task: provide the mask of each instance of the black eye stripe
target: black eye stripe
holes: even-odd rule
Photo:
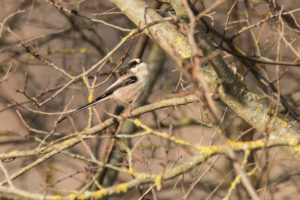
[[[129,65],[130,68],[135,66],[139,63],[138,62],[134,60],[135,61],[130,62]]]
[[[141,63],[141,60],[139,59],[134,59],[130,61],[129,61],[127,65],[127,67],[131,68],[136,66],[136,65]]]
[[[126,66],[120,69],[119,71],[120,75],[123,75],[127,73],[130,69],[136,67],[139,63],[140,65],[141,61],[139,59],[135,60],[136,59],[129,61]]]

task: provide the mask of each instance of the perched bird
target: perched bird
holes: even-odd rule
[[[147,64],[139,59],[134,59],[129,61],[126,67],[123,68],[120,72],[120,77],[110,86],[98,97],[91,102],[79,108],[68,114],[68,115],[72,115],[78,112],[91,106],[109,99],[116,101],[117,103],[125,105],[136,101],[141,95],[148,81],[149,72]],[[57,123],[62,122],[67,116],[62,117]]]

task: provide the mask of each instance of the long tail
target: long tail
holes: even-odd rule
[[[67,118],[67,116],[70,116],[75,114],[87,108],[96,104],[104,101],[110,98],[111,96],[112,95],[108,95],[106,96],[101,96],[97,98],[91,102],[82,106],[79,108],[66,115],[62,118],[59,120],[58,120],[57,124],[61,123],[61,122]]]

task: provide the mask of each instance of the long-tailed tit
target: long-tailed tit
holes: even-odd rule
[[[98,97],[91,102],[75,110],[67,115],[72,115],[84,109],[101,102],[107,100],[111,99],[121,104],[128,104],[131,102],[135,102],[141,95],[148,81],[148,77],[149,73],[147,64],[139,59],[134,59],[129,61],[127,66],[123,68],[120,72],[120,77],[109,87]],[[65,116],[56,123],[62,122],[68,116]]]

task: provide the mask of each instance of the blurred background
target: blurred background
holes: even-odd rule
[[[132,37],[115,51],[106,62],[97,67],[85,76],[67,85],[74,77],[79,76],[108,54],[136,26],[109,0],[96,1],[74,0],[48,1],[26,0],[22,1],[0,0],[0,153],[19,151],[25,152],[43,146],[49,147],[53,144],[75,136],[79,132],[99,124],[117,113],[117,105],[109,101],[94,106],[77,114],[57,125],[57,121],[65,112],[88,103],[88,98],[92,93],[94,98],[109,86],[117,77],[119,73],[111,73],[117,65],[124,66],[130,59],[138,57],[149,64],[153,82],[137,106],[154,103],[166,99],[197,93],[202,101],[179,106],[169,107],[149,112],[140,116],[142,123],[156,130],[167,133],[194,144],[209,145],[216,145],[224,143],[224,139],[216,132],[220,128],[226,137],[233,140],[252,140],[264,138],[264,134],[257,132],[220,101],[215,90],[209,85],[210,91],[221,115],[221,122],[217,122],[203,97],[202,90],[194,83],[192,73],[188,65],[181,67],[167,55],[149,38],[141,33]],[[300,67],[291,65],[298,63],[300,58],[299,37],[300,1],[292,0],[279,1],[255,0],[233,1],[191,0],[192,7],[200,12],[206,10],[202,18],[198,20],[216,46],[223,50],[223,57],[233,71],[251,90],[260,95],[273,109],[295,121],[299,120],[300,106]],[[116,126],[110,127],[32,168],[11,182],[18,188],[43,195],[50,194],[64,195],[84,188],[93,190],[125,182],[134,178],[126,173],[116,173],[112,179],[107,177],[108,171],[102,170],[94,163],[78,159],[71,155],[80,155],[112,164],[113,153],[118,155],[116,167],[128,167],[126,150],[119,143],[134,147],[133,164],[134,171],[152,174],[159,174],[180,164],[197,155],[197,151],[173,143],[168,140],[152,135],[117,141],[115,147],[109,149],[115,133],[134,134],[143,131],[126,122],[123,128]],[[189,172],[163,184],[162,191],[156,191],[147,185],[110,199],[223,199],[229,192],[230,185],[236,176],[232,162],[226,155],[215,155]],[[299,162],[287,151],[278,147],[255,151],[250,155],[246,169],[253,172],[251,183],[261,199],[300,199]],[[179,21],[173,8],[165,1],[144,1],[163,17],[173,16],[172,24],[185,35],[186,31]],[[44,155],[39,154],[3,160],[3,165],[9,175],[19,171]],[[230,199],[249,199],[245,188],[240,183],[231,194]],[[244,56],[236,56],[232,47]],[[0,175],[2,182],[6,179],[1,170]],[[238,154],[239,160],[243,161],[243,154]]]

